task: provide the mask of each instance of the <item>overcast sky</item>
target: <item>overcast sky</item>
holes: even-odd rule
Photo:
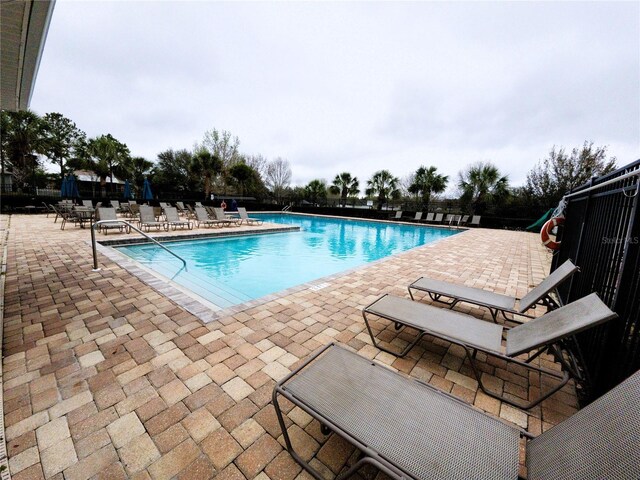
[[[385,168],[403,178],[421,165],[433,165],[453,178],[468,164],[481,160],[492,160],[517,186],[524,183],[527,171],[555,145],[575,148],[587,140],[606,146],[621,166],[640,157],[640,2],[492,3],[294,3],[144,2],[70,2],[57,0],[30,108],[41,114],[57,111],[72,119],[90,136],[110,133],[129,146],[133,155],[153,160],[165,149],[191,149],[208,129],[227,130],[239,137],[242,153],[289,159],[295,184],[303,184],[317,177],[331,181],[337,172],[348,171],[358,176],[362,186],[374,171]]]

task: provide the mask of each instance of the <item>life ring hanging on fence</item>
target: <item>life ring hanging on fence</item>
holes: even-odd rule
[[[557,250],[560,246],[560,242],[551,240],[550,235],[553,229],[558,226],[563,225],[565,220],[564,217],[554,217],[546,222],[543,226],[540,232],[541,242],[542,240],[543,245],[552,250]]]

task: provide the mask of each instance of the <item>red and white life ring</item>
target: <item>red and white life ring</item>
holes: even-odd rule
[[[543,226],[540,232],[541,242],[542,240],[543,245],[552,250],[557,250],[560,246],[560,242],[551,240],[550,235],[553,229],[558,226],[563,225],[565,220],[563,217],[554,217],[546,222]]]

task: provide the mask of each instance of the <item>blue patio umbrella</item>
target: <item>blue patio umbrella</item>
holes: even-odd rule
[[[68,191],[68,196],[73,197],[71,198],[76,198],[80,197],[80,196],[77,183],[75,178],[73,175],[69,175],[68,183],[67,187]]]
[[[67,196],[68,196],[68,176],[64,176],[62,181],[61,184],[61,197],[63,198]]]
[[[146,200],[151,200],[153,199],[153,195],[151,189],[149,181],[145,177],[143,188],[143,199]]]
[[[128,200],[131,198],[131,188],[128,180],[129,179],[125,180],[124,191],[124,197],[127,201]]]

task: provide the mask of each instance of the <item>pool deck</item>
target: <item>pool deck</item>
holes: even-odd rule
[[[476,229],[320,281],[316,287],[302,288],[253,303],[205,323],[156,288],[99,252],[101,270],[93,273],[89,231],[70,225],[64,230],[44,215],[1,215],[0,224],[2,250],[7,252],[4,292],[3,344],[3,402],[9,467],[13,479],[209,479],[311,479],[285,451],[271,400],[272,386],[314,350],[333,340],[403,373],[434,385],[489,413],[537,435],[575,412],[577,404],[572,384],[526,413],[481,393],[460,348],[426,337],[402,360],[373,348],[361,317],[361,310],[384,292],[408,297],[406,285],[423,275],[520,297],[547,275],[551,258],[534,233]],[[336,435],[322,436],[318,422],[298,408],[285,402],[288,430],[301,454],[330,478],[357,460],[357,452]],[[492,359],[483,366],[485,381],[504,393],[525,399],[539,391],[540,379]],[[373,329],[381,338],[402,346],[404,335],[396,339],[393,327],[376,321]],[[457,310],[490,320],[489,312],[463,304]],[[364,468],[363,478],[375,478],[375,472]],[[543,365],[559,368],[543,357]],[[99,235],[99,240],[117,237]]]

